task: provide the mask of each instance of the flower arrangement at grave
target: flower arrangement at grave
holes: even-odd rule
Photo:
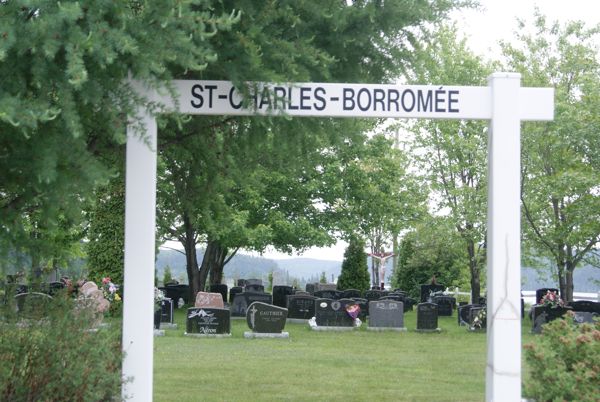
[[[103,293],[104,298],[109,301],[110,305],[109,309],[107,313],[110,315],[115,316],[120,315],[122,304],[122,300],[118,292],[119,287],[112,282],[110,277],[103,277],[102,280],[102,285],[101,289]]]
[[[487,321],[487,310],[488,309],[484,308],[480,310],[479,311],[473,320],[472,327],[474,329],[485,329],[487,324],[486,319]]]
[[[157,310],[161,309],[162,303],[164,301],[165,297],[164,292],[161,290],[155,287],[154,290],[154,296],[155,310]]]
[[[545,295],[543,296],[541,300],[540,305],[551,308],[558,308],[565,307],[565,304],[563,300],[557,295],[555,291],[547,291]]]

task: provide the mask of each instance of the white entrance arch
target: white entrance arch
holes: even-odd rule
[[[409,86],[366,84],[297,83],[293,84],[256,84],[250,110],[243,107],[240,95],[229,81],[176,81],[172,83],[178,95],[177,99],[146,89],[139,83],[133,82],[134,87],[140,94],[174,112],[189,114],[224,115],[283,114],[292,116],[421,118],[450,119],[489,119],[488,152],[487,318],[487,332],[486,401],[521,401],[520,236],[520,122],[527,120],[552,120],[554,112],[553,88],[521,88],[519,73],[495,73],[490,76],[486,87],[433,86]],[[151,401],[153,376],[153,289],[155,233],[157,128],[155,118],[147,110],[139,108],[135,117],[143,123],[140,127],[133,118],[127,128],[124,285],[127,291],[123,309],[123,376],[131,379],[123,387],[122,393],[136,401]]]

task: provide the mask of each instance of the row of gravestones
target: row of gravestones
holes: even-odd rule
[[[232,312],[225,307],[220,294],[200,292],[196,299],[195,307],[188,309],[186,328],[186,335],[229,335],[231,327],[230,322]],[[312,300],[312,307],[305,305],[307,311],[314,310],[316,326],[320,328],[335,327],[354,327],[355,317],[348,313],[348,307],[358,305],[353,299],[342,299],[338,300],[319,298]],[[245,314],[248,325],[254,333],[281,333],[291,310],[260,301],[254,301],[249,304]],[[376,329],[395,329],[404,330],[404,307],[402,302],[388,299],[369,302],[369,328]],[[439,331],[438,324],[438,305],[434,303],[422,303],[417,306],[417,331]]]

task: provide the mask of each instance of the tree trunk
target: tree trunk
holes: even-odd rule
[[[470,275],[471,293],[471,301],[476,304],[478,303],[481,295],[480,282],[480,272],[479,265],[477,259],[474,242],[471,240],[467,242],[467,246],[469,262]]]
[[[198,266],[196,247],[196,238],[194,229],[188,216],[185,213],[183,217],[183,222],[185,230],[185,236],[182,242],[186,257],[186,268],[188,279],[189,288],[188,299],[190,303],[193,303],[198,292],[204,289],[204,285],[206,281],[207,271],[202,271]]]
[[[209,283],[212,285],[221,284],[223,278],[224,264],[225,266],[228,252],[228,248],[223,246],[217,240],[209,240],[207,243],[207,247],[202,264],[207,266],[209,274]]]
[[[576,266],[570,261],[568,261],[566,266],[565,273],[565,293],[563,294],[561,291],[561,295],[564,295],[562,299],[568,302],[573,302],[573,297],[574,287],[573,278],[574,270]]]
[[[392,271],[389,275],[389,278],[390,276],[392,282],[393,282],[397,269],[398,269],[399,253],[398,234],[394,233],[392,241],[392,251],[393,255],[392,260]]]

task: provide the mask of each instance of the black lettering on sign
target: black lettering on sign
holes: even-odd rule
[[[400,96],[398,90],[394,89],[390,89],[388,90],[387,109],[388,111],[392,111],[392,105],[396,106],[395,107],[395,111],[398,112],[399,110],[399,105],[398,101]]]
[[[285,100],[286,94],[286,90],[285,88],[280,86],[276,86],[273,90],[273,108],[277,110],[285,110],[286,101]]]
[[[417,89],[417,110],[420,111],[424,112],[428,112],[432,111],[433,102],[432,101],[432,95],[431,90],[426,91],[426,97],[423,96],[423,91],[419,89],[418,91]]]
[[[373,99],[373,111],[377,111],[377,106],[379,105],[381,106],[381,110],[384,111],[386,110],[384,101],[386,96],[384,91],[385,90],[376,88],[375,90],[374,88]]]
[[[311,90],[311,88],[303,87],[304,88],[300,88],[300,109],[303,110],[310,110],[311,108],[309,104],[307,103],[309,102],[311,98],[310,94]]]
[[[196,84],[192,86],[191,91],[192,97],[197,99],[197,101],[196,102],[193,98],[190,103],[192,107],[197,108],[201,108],[204,102],[203,98],[201,94],[203,92],[203,88],[200,84]]]
[[[316,87],[314,91],[314,97],[316,101],[313,104],[313,106],[316,110],[321,111],[325,109],[326,105],[326,101],[324,97],[326,93],[325,89],[321,87]]]
[[[451,113],[458,113],[460,109],[456,108],[454,110],[452,106],[455,102],[456,104],[458,103],[458,99],[457,97],[453,97],[453,95],[457,95],[458,97],[459,91],[457,90],[450,90],[448,93],[448,111]]]
[[[212,108],[213,106],[213,90],[217,88],[217,86],[215,85],[207,85],[204,87],[208,90],[209,94],[209,108]]]
[[[408,89],[402,92],[401,102],[403,110],[410,112],[414,109],[415,105],[415,95],[413,91],[410,89]]]
[[[444,96],[446,91],[440,88],[441,89],[436,90],[435,93],[435,112],[445,112],[446,110],[444,106],[445,99]]]
[[[358,91],[357,98],[357,102],[358,106],[361,111],[366,111],[370,108],[371,104],[371,95],[367,88],[362,88]],[[360,96],[364,94],[366,94],[366,96]],[[361,97],[363,100],[363,102],[361,102]]]
[[[298,110],[299,108],[298,106],[294,106],[292,102],[292,92],[294,88],[292,87],[291,87],[287,90],[289,90],[288,95],[288,109],[291,110]]]
[[[343,91],[343,110],[354,110],[355,106],[354,97],[354,90],[350,88],[344,88]]]
[[[242,101],[240,100],[241,101],[237,104],[234,103],[234,98],[235,88],[233,87],[232,86],[229,92],[229,102],[231,107],[236,110],[241,108],[242,106]]]
[[[262,109],[266,106],[267,108],[271,106],[271,103],[269,89],[270,88],[266,87],[262,89],[260,97],[260,102],[258,106],[258,109]]]

